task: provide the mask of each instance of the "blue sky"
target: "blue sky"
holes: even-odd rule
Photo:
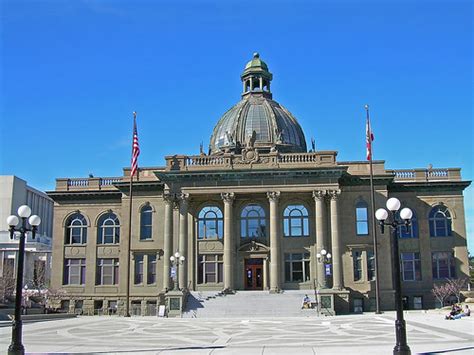
[[[212,129],[220,116],[239,100],[241,89],[240,74],[253,52],[258,51],[274,75],[272,90],[274,97],[297,117],[305,132],[308,145],[314,136],[318,150],[338,150],[338,160],[363,160],[365,156],[365,102],[370,104],[373,130],[375,134],[374,158],[386,160],[386,168],[461,167],[464,180],[473,180],[472,49],[473,10],[470,1],[453,0],[445,1],[339,1],[154,1],[134,0],[44,1],[2,0],[1,5],[0,174],[16,174],[38,189],[53,190],[57,177],[118,176],[130,162],[132,111],[137,110],[141,154],[138,162],[142,166],[162,166],[165,155],[198,153],[201,141],[207,147]],[[471,251],[474,251],[474,188],[464,191]]]

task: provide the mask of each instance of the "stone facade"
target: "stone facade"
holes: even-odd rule
[[[304,135],[294,117],[271,99],[269,88],[272,77],[264,63],[255,55],[243,74],[243,101],[261,97],[265,105],[256,100],[240,104],[246,110],[224,115],[214,130],[209,154],[167,156],[165,167],[140,168],[138,178],[133,184],[130,245],[130,299],[135,313],[149,314],[155,305],[163,304],[166,293],[177,285],[179,289],[228,291],[255,289],[272,292],[295,289],[314,290],[334,296],[334,305],[338,313],[374,309],[375,285],[373,270],[373,212],[370,207],[369,162],[337,162],[335,151],[305,151]],[[52,286],[68,291],[66,298],[81,306],[84,313],[122,310],[127,288],[127,262],[130,198],[129,191],[130,171],[126,168],[122,177],[81,179],[75,178],[58,179],[55,191],[47,193],[55,200]],[[462,181],[459,168],[387,170],[384,161],[374,161],[375,207],[384,207],[387,197],[397,197],[416,214],[412,237],[401,231],[400,250],[404,259],[403,294],[407,299],[409,308],[434,307],[434,300],[430,292],[435,282],[445,276],[462,277],[468,275],[468,266],[463,191],[471,182]],[[394,293],[392,282],[390,232],[381,235],[377,226],[381,309],[394,309]],[[71,239],[71,218],[84,216],[82,230],[87,232],[87,239]],[[259,126],[272,127],[269,135],[254,130],[244,143],[247,122],[259,119]],[[177,251],[186,258],[175,270],[169,258]],[[332,254],[331,265],[326,265],[316,256],[324,249]],[[288,126],[281,126],[284,120],[296,126],[293,137],[284,133]],[[105,214],[114,226],[103,224]],[[257,117],[258,105],[263,113]],[[444,222],[446,235],[441,235]]]

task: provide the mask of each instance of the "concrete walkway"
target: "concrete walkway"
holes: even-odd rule
[[[391,354],[395,343],[394,326],[395,312],[387,312],[381,315],[370,314],[315,318],[290,317],[226,319],[165,319],[153,317],[140,317],[124,318],[105,316],[83,317],[24,325],[24,345],[28,353],[99,354],[234,354]],[[420,311],[410,311],[406,313],[408,341],[413,353],[432,354],[474,354],[474,317],[466,317],[459,320],[446,321],[441,313],[427,313]],[[11,338],[11,327],[0,328],[0,353],[6,352]]]

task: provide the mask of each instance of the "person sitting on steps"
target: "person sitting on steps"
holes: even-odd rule
[[[311,301],[307,294],[306,294],[304,298],[303,297],[302,309],[310,309],[311,307]]]

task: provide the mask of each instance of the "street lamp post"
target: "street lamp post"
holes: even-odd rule
[[[326,269],[326,265],[332,264],[331,263],[331,261],[332,255],[323,248],[322,248],[319,253],[316,254],[318,263],[322,263],[323,264],[325,269],[324,272],[324,278],[322,281],[321,279],[322,283],[321,285],[318,279],[318,286],[321,286],[322,288],[326,288],[326,278],[327,274]]]
[[[176,253],[170,257],[171,264],[176,268],[175,279],[173,290],[174,291],[179,291],[180,289],[179,284],[178,286],[179,278],[179,265],[183,264],[185,260],[185,257],[180,254],[177,250]]]
[[[24,261],[25,243],[27,235],[27,232],[32,232],[32,237],[35,238],[36,232],[38,227],[41,222],[41,218],[36,215],[31,215],[31,211],[30,207],[26,205],[23,205],[18,208],[18,215],[21,219],[21,224],[19,228],[15,228],[20,222],[18,217],[14,215],[9,216],[7,219],[7,224],[9,225],[10,237],[12,240],[15,232],[19,232],[19,247],[17,265],[16,284],[15,307],[14,319],[12,322],[12,341],[8,349],[8,355],[23,355],[25,351],[22,341],[22,329],[21,310],[22,302],[23,280]],[[31,228],[27,228],[27,218],[29,224]]]
[[[409,208],[403,208],[400,212],[400,217],[403,221],[397,220],[396,213],[401,207],[400,201],[396,198],[389,198],[386,204],[387,208],[390,212],[390,219],[388,211],[382,208],[378,209],[375,214],[376,218],[379,222],[381,233],[384,234],[384,226],[389,226],[392,231],[393,246],[392,251],[393,266],[392,271],[392,275],[395,285],[395,297],[396,315],[397,317],[395,322],[396,338],[396,344],[393,350],[393,355],[410,355],[411,351],[407,343],[406,330],[406,324],[403,317],[402,295],[401,292],[400,261],[398,240],[397,231],[399,226],[405,225],[407,229],[410,225],[413,214]]]
[[[318,263],[322,263],[323,264],[325,269],[324,272],[324,280],[323,285],[320,284],[319,279],[318,282],[318,286],[315,291],[316,305],[317,316],[319,317],[321,309],[321,305],[319,291],[321,285],[322,287],[322,288],[326,288],[326,265],[327,265],[331,264],[331,260],[332,256],[330,252],[329,254],[323,247],[316,255]]]

